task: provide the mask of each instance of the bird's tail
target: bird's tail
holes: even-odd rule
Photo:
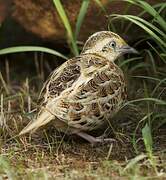
[[[48,123],[55,118],[55,116],[49,112],[45,110],[44,109],[37,118],[38,119],[36,119],[28,124],[19,134],[20,135],[27,134],[25,133],[33,132],[39,128],[39,127],[43,126]]]

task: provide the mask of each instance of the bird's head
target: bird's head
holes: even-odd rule
[[[89,37],[89,38],[86,42],[81,53],[81,54],[94,53],[104,57],[111,61],[114,61],[120,56],[127,53],[138,53],[135,49],[131,47],[118,35],[112,32],[108,31],[100,31],[102,32],[98,32]]]

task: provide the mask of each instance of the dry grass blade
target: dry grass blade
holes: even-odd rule
[[[6,83],[3,77],[1,71],[0,74],[0,80],[4,89],[5,89],[6,94],[9,95],[10,93],[10,92]]]

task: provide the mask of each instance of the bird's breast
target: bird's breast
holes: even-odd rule
[[[95,129],[104,123],[104,119],[111,118],[120,108],[122,104],[126,97],[126,86],[123,74],[119,67],[107,64],[109,65],[96,69],[89,75],[81,73],[80,77],[74,82],[72,86],[64,91],[57,100],[54,112],[58,116],[59,119],[63,119],[71,126],[82,129],[87,130]]]

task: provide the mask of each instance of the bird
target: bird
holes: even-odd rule
[[[119,57],[127,53],[139,53],[135,49],[130,46],[116,33],[109,31],[100,31],[91,35],[85,43],[81,52],[78,56],[69,59],[53,71],[42,88],[41,93],[43,100],[36,118],[27,125],[18,135],[35,132],[38,128],[47,124],[52,121],[54,127],[60,131],[70,135],[75,134],[81,137],[91,143],[94,144],[109,140],[109,138],[103,138],[102,136],[96,137],[90,135],[90,131],[99,129],[102,125],[108,121],[111,121],[112,117],[120,110],[127,97],[127,87],[123,72],[115,62]]]

